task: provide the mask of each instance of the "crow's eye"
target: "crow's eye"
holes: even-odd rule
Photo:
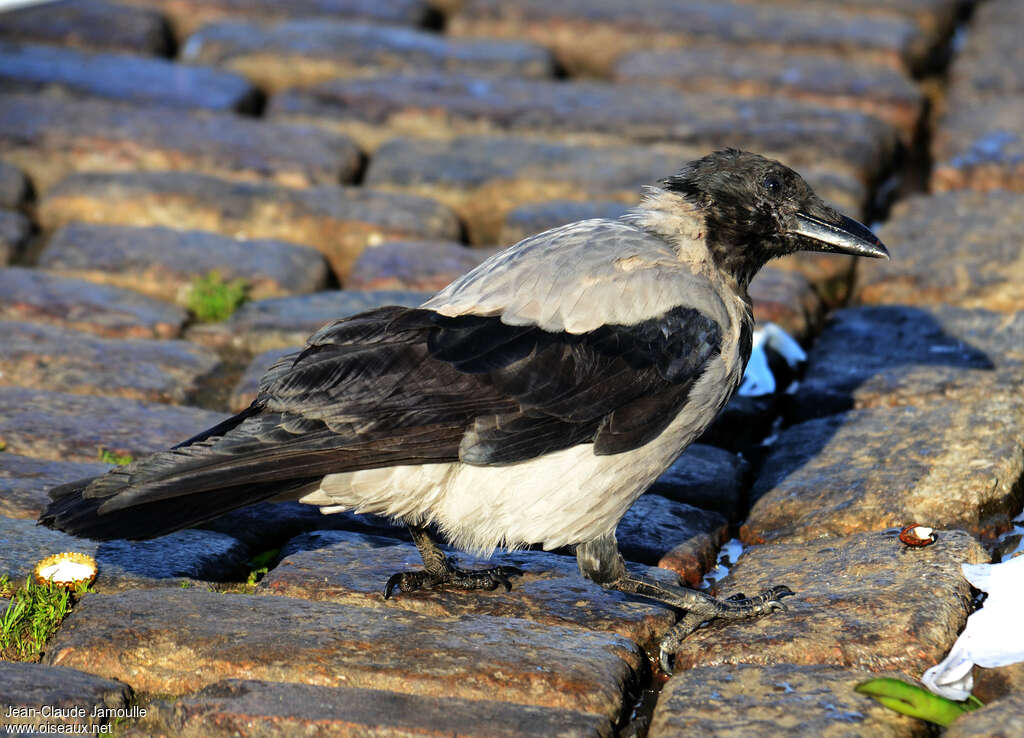
[[[783,186],[780,178],[773,174],[769,174],[765,179],[763,183],[764,188],[771,196],[776,197],[781,194]]]

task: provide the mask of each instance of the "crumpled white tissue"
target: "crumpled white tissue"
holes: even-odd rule
[[[973,688],[972,666],[976,665],[989,668],[1007,665],[1024,661],[1024,630],[1021,626],[1021,615],[1024,604],[1024,555],[998,564],[960,565],[964,576],[974,587],[989,594],[983,606],[969,617],[965,628],[944,660],[924,673],[921,680],[932,693],[960,702],[968,698]]]
[[[743,381],[738,391],[739,395],[752,396],[759,396],[773,393],[776,388],[776,381],[770,369],[765,351],[767,346],[783,357],[790,366],[794,367],[808,358],[796,340],[774,323],[766,322],[753,331],[751,355],[746,368]]]

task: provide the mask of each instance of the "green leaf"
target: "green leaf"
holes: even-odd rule
[[[880,677],[859,684],[855,687],[855,691],[873,698],[885,706],[897,712],[934,723],[946,727],[963,714],[983,706],[981,702],[972,696],[967,702],[956,702],[932,693],[923,687],[888,677]]]

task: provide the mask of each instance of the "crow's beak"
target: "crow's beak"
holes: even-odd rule
[[[789,232],[812,242],[804,245],[804,250],[831,252],[878,258],[890,258],[886,248],[869,229],[855,220],[834,212],[826,219],[801,212],[796,214],[796,226]]]

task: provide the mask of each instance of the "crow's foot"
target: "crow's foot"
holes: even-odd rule
[[[786,586],[774,586],[754,597],[746,598],[741,595],[734,595],[725,599],[717,599],[696,591],[690,590],[696,596],[686,608],[686,613],[663,637],[660,644],[659,662],[662,669],[666,674],[672,674],[672,658],[683,640],[703,623],[716,619],[736,620],[760,617],[776,611],[784,611],[788,609],[782,601],[784,597],[791,596],[795,593]]]
[[[403,593],[440,586],[447,586],[458,589],[469,590],[495,590],[500,584],[508,592],[511,588],[509,577],[523,575],[522,570],[511,566],[500,566],[479,570],[464,570],[455,566],[453,561],[446,557],[440,565],[431,570],[408,571],[396,573],[389,578],[384,588],[384,598],[388,599],[396,588]]]

